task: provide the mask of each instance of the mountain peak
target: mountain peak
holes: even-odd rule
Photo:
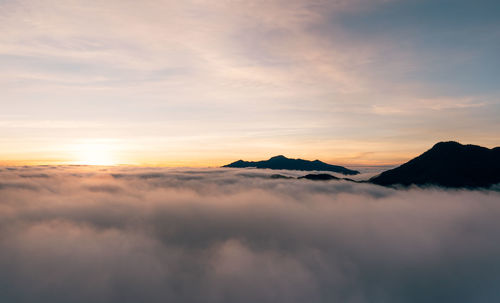
[[[480,148],[478,147],[480,146],[468,145],[462,145],[461,143],[454,141],[442,141],[444,142],[439,142],[434,145],[428,152],[442,152],[457,151],[462,149],[466,147],[467,146],[472,146]]]
[[[396,168],[384,172],[370,179],[370,182],[381,185],[393,185],[398,184],[406,186],[411,185],[435,185],[449,187],[486,187],[500,182],[500,156],[497,149],[490,149],[475,145],[463,145],[454,141],[436,143],[432,148],[415,158]]]
[[[272,160],[285,159],[289,159],[283,155],[278,155],[273,157],[272,157],[268,160]]]
[[[432,149],[446,147],[453,147],[464,146],[458,142],[454,141],[443,141],[436,143],[432,148]]]
[[[271,169],[290,170],[313,171],[328,171],[340,173],[346,175],[355,175],[360,173],[357,171],[348,169],[344,167],[329,164],[319,161],[320,160],[311,161],[300,159],[291,159],[286,157],[282,155],[278,155],[273,157],[268,160],[258,161],[244,161],[240,160],[224,166],[222,167],[245,168],[247,167],[252,168],[264,168]]]

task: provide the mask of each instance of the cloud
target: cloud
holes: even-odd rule
[[[500,245],[497,240],[500,229],[500,193],[493,191],[476,191],[429,189],[396,190],[372,185],[346,182],[316,182],[305,180],[264,178],[266,171],[219,169],[178,169],[123,167],[100,170],[84,167],[27,167],[0,171],[0,184],[12,184],[0,187],[0,287],[5,302],[255,302],[419,302],[428,301],[451,302],[493,302],[499,299],[497,286],[500,281]],[[20,177],[36,173],[50,176],[39,178]]]

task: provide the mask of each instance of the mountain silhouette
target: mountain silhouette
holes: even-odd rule
[[[239,160],[227,165],[222,166],[224,167],[237,168],[250,168],[248,167],[256,168],[265,169],[263,168],[272,169],[292,170],[309,171],[329,171],[339,173],[346,175],[355,175],[360,173],[357,171],[348,169],[344,167],[328,164],[318,160],[311,161],[300,159],[291,159],[281,155],[270,158],[269,160],[257,161],[247,161]]]
[[[320,174],[309,174],[302,176],[296,178],[299,179],[305,179],[315,181],[328,181],[332,180],[339,181],[346,181],[358,183],[366,183],[366,181],[358,181],[348,178],[339,178],[335,176],[328,174],[322,173]]]
[[[396,168],[384,172],[370,179],[369,182],[380,185],[388,186],[397,184],[405,186],[414,185],[434,185],[457,188],[464,187],[474,188],[481,187],[487,187],[494,184],[500,183],[500,147],[490,149],[475,145],[463,145],[457,142],[449,141],[451,142],[440,142],[436,144],[429,150],[419,156]]]
[[[299,177],[297,178],[300,179],[306,179],[316,181],[322,181],[337,180],[341,180],[340,178],[333,176],[329,174],[307,174],[307,175]]]

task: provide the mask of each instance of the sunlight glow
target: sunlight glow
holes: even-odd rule
[[[78,145],[75,151],[75,158],[78,160],[73,163],[75,164],[82,165],[116,165],[117,163],[113,152],[113,148],[109,145],[99,143],[85,144]]]

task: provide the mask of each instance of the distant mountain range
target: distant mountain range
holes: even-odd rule
[[[430,185],[453,188],[483,188],[500,183],[500,146],[490,149],[475,145],[463,145],[457,142],[450,141],[436,143],[432,148],[415,158],[398,167],[386,171],[366,181],[357,181],[346,178],[340,178],[327,174],[308,174],[297,178],[318,181],[342,180],[363,183],[371,183],[384,186],[405,186],[416,185],[421,186]],[[348,169],[344,167],[327,164],[318,160],[310,161],[299,159],[290,159],[283,156],[277,156],[265,161],[252,162],[240,160],[225,166],[243,168],[247,167],[291,170],[314,171],[329,171],[349,175],[359,174],[358,171]],[[281,175],[273,175],[272,178],[291,178]]]
[[[490,149],[474,145],[464,145],[451,141],[449,142],[440,142],[436,144],[429,150],[419,156],[396,168],[384,172],[379,175],[372,178],[368,182],[380,185],[389,186],[398,184],[403,186],[416,185],[436,185],[446,187],[458,188],[462,187],[466,188],[487,187],[494,184],[500,183],[500,147]]]
[[[359,171],[347,169],[347,168],[340,166],[328,164],[318,160],[311,161],[300,159],[291,159],[281,155],[270,158],[269,160],[257,161],[247,161],[239,160],[230,164],[224,166],[222,167],[237,168],[249,168],[272,169],[289,170],[312,171],[329,171],[338,173],[346,175],[354,175],[359,174]]]

